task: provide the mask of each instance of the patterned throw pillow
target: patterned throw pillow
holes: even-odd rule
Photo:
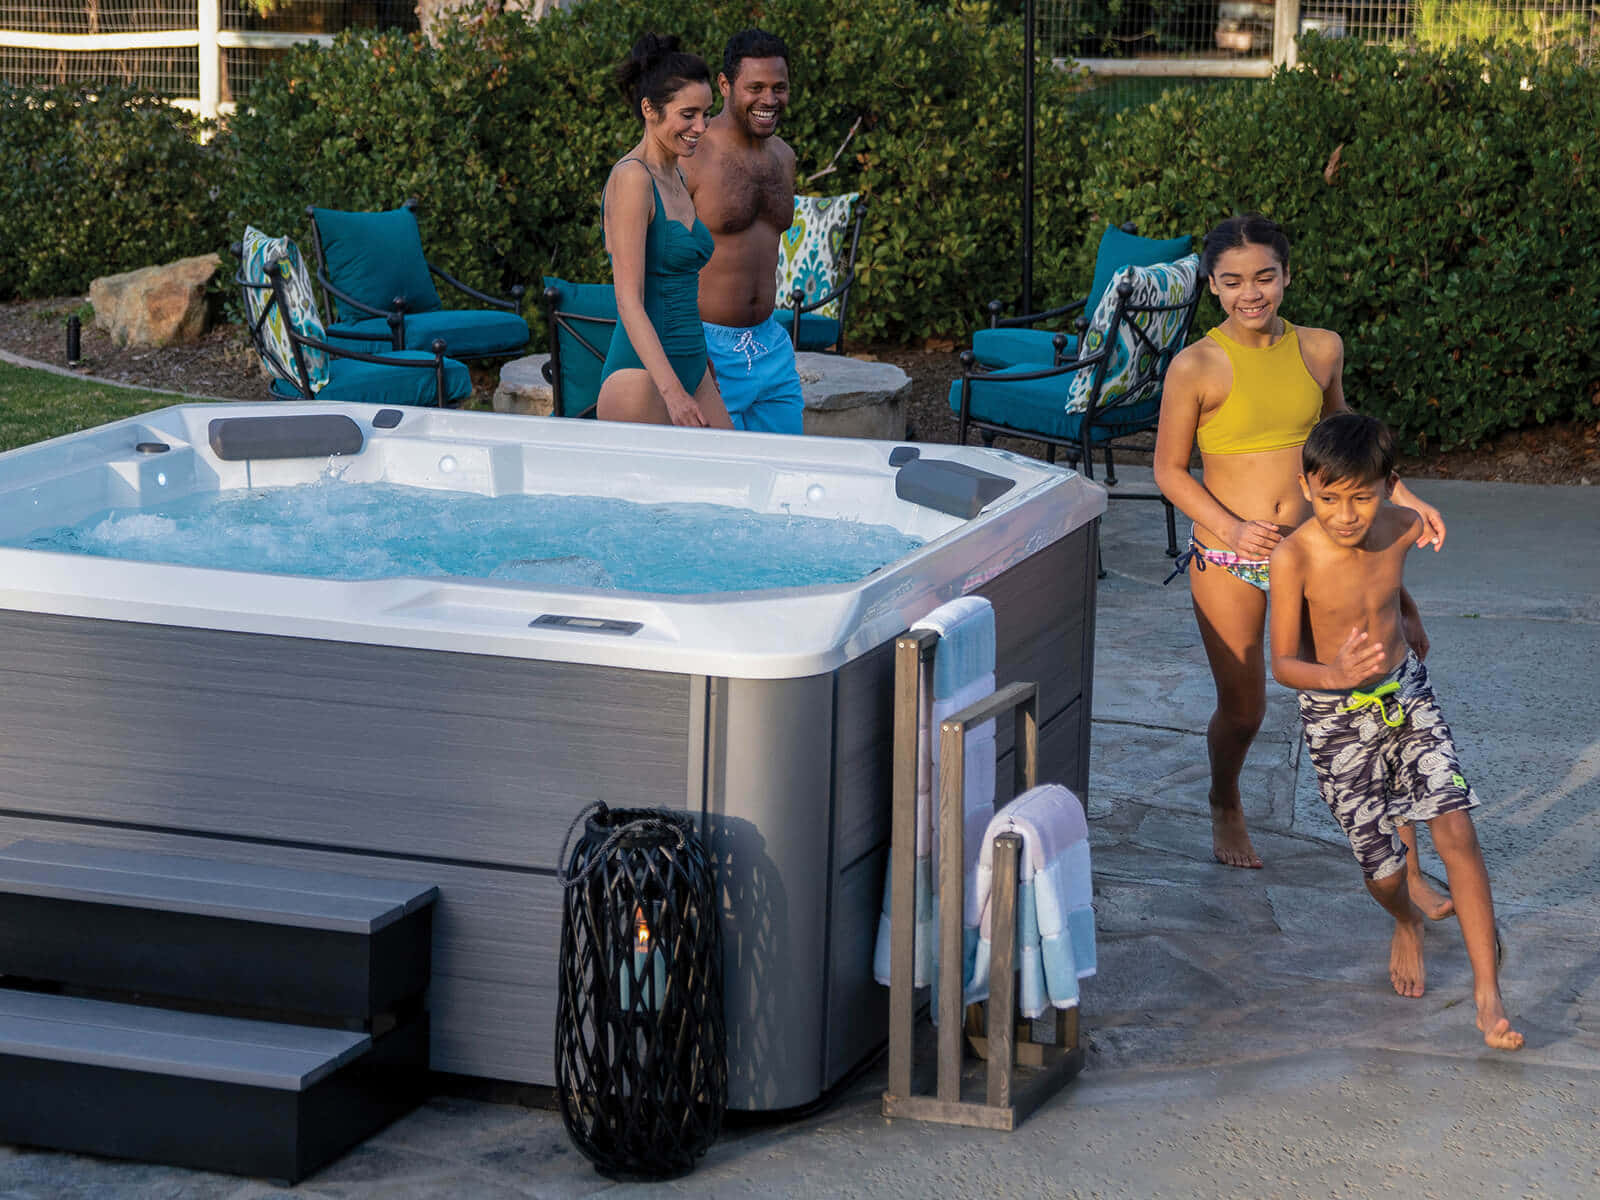
[[[1174,344],[1182,328],[1185,312],[1179,308],[1162,312],[1140,312],[1127,315],[1119,327],[1116,345],[1112,349],[1099,399],[1099,408],[1114,405],[1126,399],[1143,399],[1129,394],[1141,379],[1146,379],[1160,350],[1170,348],[1174,354],[1180,347]],[[1199,256],[1191,254],[1174,262],[1148,267],[1128,266],[1113,274],[1085,333],[1079,357],[1096,353],[1103,347],[1119,299],[1117,290],[1124,281],[1133,283],[1130,305],[1180,305],[1192,299],[1198,283]],[[1066,407],[1068,414],[1087,411],[1095,369],[1089,368],[1072,372]],[[1136,324],[1156,347],[1153,352],[1129,326]]]
[[[278,362],[267,364],[296,387],[301,386],[291,342],[285,328],[286,315],[289,327],[302,336],[325,342],[327,335],[316,306],[311,281],[297,246],[286,237],[272,238],[247,225],[242,246],[243,276],[250,283],[268,283],[268,271],[275,262],[282,278],[287,315],[274,303],[261,327],[261,335]],[[313,393],[321,390],[329,381],[328,355],[323,351],[303,345],[300,349]],[[272,300],[272,292],[258,287],[246,289],[246,308],[252,327]]]
[[[793,224],[782,234],[776,275],[778,304],[783,307],[789,294],[797,287],[802,288],[808,304],[829,293],[841,280],[849,227],[859,192],[827,197],[796,195]],[[838,316],[839,304],[837,299],[816,310],[817,315],[833,318]]]

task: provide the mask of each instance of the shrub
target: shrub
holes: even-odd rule
[[[795,97],[783,134],[797,152],[802,191],[862,191],[871,199],[850,331],[854,339],[909,338],[964,331],[990,297],[1016,290],[1020,192],[1020,30],[980,2],[933,8],[917,0],[864,0],[845,9],[822,0],[661,0],[651,3],[588,0],[529,24],[510,16],[447,28],[434,49],[416,35],[347,33],[330,49],[291,52],[252,92],[252,109],[231,123],[240,174],[229,204],[234,237],[247,221],[272,232],[303,231],[305,203],[352,209],[391,208],[411,194],[420,197],[425,244],[439,265],[472,283],[498,291],[552,272],[581,280],[607,277],[598,203],[609,168],[638,138],[638,127],[611,86],[611,68],[641,31],[670,30],[707,54],[714,76],[727,35],[753,22],[783,33],[790,44]],[[1041,70],[1039,183],[1042,210],[1075,231],[1081,136],[1068,135],[1070,76]]]
[[[1474,445],[1502,430],[1586,412],[1600,376],[1600,352],[1591,333],[1600,310],[1600,193],[1592,142],[1600,114],[1600,77],[1565,54],[1541,58],[1527,50],[1398,53],[1382,48],[1308,37],[1301,42],[1302,71],[1281,71],[1262,86],[1229,99],[1169,93],[1161,102],[1117,117],[1110,135],[1118,153],[1097,159],[1082,198],[1089,211],[1144,221],[1172,220],[1199,231],[1236,211],[1262,210],[1285,224],[1294,242],[1288,310],[1291,319],[1338,330],[1346,346],[1345,389],[1352,403],[1386,419],[1412,450]]]
[[[0,298],[82,293],[94,277],[221,248],[224,214],[214,201],[227,180],[228,164],[222,155],[199,141],[203,123],[149,93],[109,87],[92,96],[73,89],[23,89],[0,84],[0,172],[7,183],[6,205],[0,206]]]

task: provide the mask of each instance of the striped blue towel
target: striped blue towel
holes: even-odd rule
[[[1070,790],[1054,783],[1034,787],[995,814],[982,838],[976,885],[968,901],[967,924],[978,928],[977,948],[967,975],[966,1003],[987,997],[991,951],[993,840],[1000,833],[1015,832],[1023,841],[1019,872],[1016,960],[1019,974],[1019,1008],[1024,1018],[1038,1017],[1048,1006],[1063,1010],[1078,1005],[1080,979],[1096,973],[1096,949],[1088,830],[1082,805]]]
[[[924,665],[919,691],[918,772],[916,794],[916,929],[914,939],[915,987],[930,986],[936,973],[936,895],[938,848],[936,793],[939,767],[939,723],[949,716],[994,692],[996,641],[993,608],[984,598],[970,595],[945,603],[914,624],[913,630],[933,630],[941,636],[931,663]],[[965,826],[964,837],[966,892],[973,891],[981,836],[993,815],[995,780],[994,721],[969,729],[965,747]],[[886,876],[874,962],[874,975],[884,986],[890,983],[890,878]],[[976,930],[969,941],[975,951]]]

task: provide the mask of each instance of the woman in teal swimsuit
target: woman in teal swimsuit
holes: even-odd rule
[[[597,416],[604,419],[704,427],[733,428],[710,370],[698,308],[698,272],[712,254],[712,237],[697,217],[677,165],[679,158],[692,155],[705,130],[712,99],[708,70],[702,58],[679,50],[677,38],[646,34],[616,71],[618,85],[644,125],[641,141],[613,167],[602,201],[605,242],[611,260],[619,319],[603,369]]]

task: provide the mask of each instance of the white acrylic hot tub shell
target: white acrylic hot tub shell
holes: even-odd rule
[[[329,472],[350,483],[376,481],[493,495],[540,493],[603,496],[645,502],[697,502],[891,525],[929,544],[858,583],[685,597],[456,579],[401,579],[349,582],[137,562],[0,547],[0,607],[86,617],[757,679],[816,674],[833,669],[904,628],[942,601],[961,594],[1103,513],[1105,491],[1073,473],[1000,452],[940,445],[920,448],[928,456],[956,460],[1015,479],[1015,486],[969,522],[896,498],[886,443],[669,429],[547,418],[410,409],[394,429],[373,429],[371,406],[306,404],[183,405],[0,455],[0,538],[73,522],[110,507],[131,507],[193,491],[306,484]],[[208,424],[221,417],[279,416],[289,412],[344,413],[360,424],[367,443],[359,454],[340,458],[224,462],[208,447]],[[642,623],[631,637],[528,626],[545,612]],[[140,454],[140,442],[166,442],[166,453]]]

